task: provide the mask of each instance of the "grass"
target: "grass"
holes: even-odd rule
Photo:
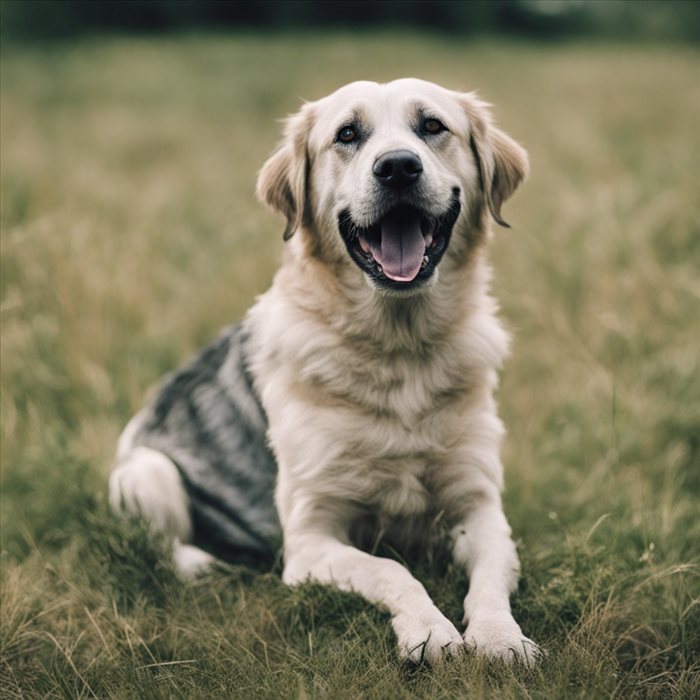
[[[698,342],[700,245],[698,52],[665,46],[533,45],[394,34],[331,35],[89,40],[68,44],[5,47],[1,57],[2,225],[2,639],[0,681],[4,697],[590,698],[603,697],[700,697],[700,377]],[[548,657],[535,672],[486,665],[469,657],[435,670],[403,668],[396,660],[387,615],[356,597],[315,586],[287,590],[275,571],[229,568],[188,587],[178,583],[159,543],[149,541],[139,523],[115,523],[105,506],[106,478],[117,435],[154,383],[226,323],[238,318],[269,283],[280,255],[283,222],[253,201],[255,173],[278,138],[278,117],[354,78],[388,79],[406,75],[425,77],[456,88],[477,88],[495,105],[499,123],[531,151],[533,176],[505,210],[514,230],[498,232],[492,249],[503,316],[514,332],[514,351],[503,375],[500,405],[509,430],[504,452],[507,476],[506,509],[519,542],[524,577],[512,604],[526,634],[543,645]],[[444,547],[416,566],[416,572],[445,613],[457,623],[466,581],[449,563]]]

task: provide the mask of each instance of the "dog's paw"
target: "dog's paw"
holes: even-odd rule
[[[174,539],[172,552],[176,571],[181,580],[186,581],[194,581],[196,578],[209,572],[217,561],[212,555],[192,545],[182,544],[178,539]]]
[[[521,629],[509,613],[484,617],[476,617],[470,621],[464,634],[464,641],[467,648],[480,656],[490,659],[500,660],[507,663],[520,662],[524,664],[529,668],[533,668],[542,655],[540,648],[532,641],[523,635]]]
[[[427,663],[434,665],[464,651],[464,642],[458,631],[451,622],[436,609],[424,614],[412,614],[402,613],[392,618],[392,625],[397,637],[399,657],[403,660],[418,664]]]

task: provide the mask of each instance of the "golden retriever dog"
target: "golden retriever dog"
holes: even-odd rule
[[[121,439],[109,492],[114,507],[139,512],[173,539],[175,562],[185,575],[202,569],[217,556],[234,560],[269,550],[281,526],[286,584],[314,581],[356,592],[390,612],[401,658],[434,663],[469,648],[486,657],[533,664],[540,653],[512,617],[509,598],[518,581],[519,561],[500,499],[504,473],[498,451],[505,432],[493,396],[509,343],[489,291],[490,270],[485,251],[493,220],[505,226],[500,209],[528,172],[527,152],[493,124],[488,107],[471,93],[458,93],[415,78],[386,83],[356,82],[302,108],[288,120],[283,141],[263,167],[258,180],[258,197],[286,217],[284,260],[269,290],[260,297],[240,325],[226,330],[188,366],[168,379],[157,398],[131,421]],[[425,547],[436,521],[449,524],[454,559],[469,575],[462,632],[435,606],[421,583],[400,562],[368,553],[379,538],[395,547]]]

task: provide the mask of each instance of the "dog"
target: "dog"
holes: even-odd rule
[[[354,82],[315,102],[307,102],[287,122],[283,140],[259,173],[257,192],[261,200],[286,217],[284,258],[270,289],[257,300],[240,325],[227,328],[189,364],[166,380],[154,400],[133,418],[121,436],[110,481],[110,502],[116,510],[138,513],[172,542],[175,565],[184,576],[194,576],[220,558],[238,561],[271,557],[283,542],[283,582],[292,585],[312,580],[355,592],[390,611],[401,659],[434,664],[470,648],[484,657],[534,664],[540,653],[512,617],[509,598],[517,583],[520,565],[501,502],[503,470],[498,450],[505,432],[493,396],[509,341],[489,292],[490,268],[485,254],[492,221],[507,227],[500,209],[529,172],[526,150],[494,125],[489,107],[472,93],[458,93],[419,79],[402,79],[387,83]],[[424,588],[399,561],[368,553],[377,537],[398,547],[423,546],[436,521],[449,525],[454,561],[465,569],[471,583],[464,602],[463,634],[437,609]]]

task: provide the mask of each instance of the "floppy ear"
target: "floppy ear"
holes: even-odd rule
[[[309,164],[307,143],[308,133],[312,124],[312,110],[307,103],[299,112],[287,119],[282,142],[266,162],[259,174],[257,184],[257,195],[260,200],[287,217],[287,223],[283,237],[286,242],[307,218],[306,194]]]
[[[509,136],[494,126],[487,104],[480,101],[472,95],[463,95],[463,101],[470,123],[470,144],[478,164],[482,187],[486,203],[495,221],[501,226],[510,227],[501,216],[501,206],[511,196],[528,173],[529,163],[526,151]]]

